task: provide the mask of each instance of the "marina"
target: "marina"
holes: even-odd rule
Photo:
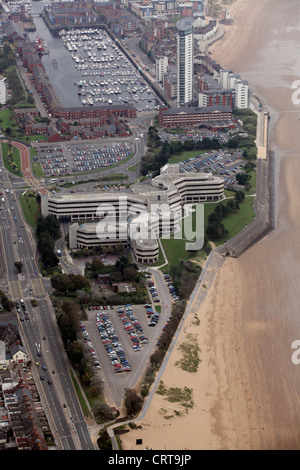
[[[152,110],[157,106],[155,98],[152,92],[146,84],[139,73],[104,30],[94,29],[88,29],[84,30],[73,30],[67,31],[63,30],[59,34],[63,42],[65,47],[71,55],[76,69],[81,72],[82,78],[74,83],[75,87],[83,105],[128,103],[134,105],[137,110],[143,111]]]
[[[58,33],[50,32],[41,17],[33,17],[36,28],[35,33],[29,33],[29,40],[34,41],[39,40],[44,49],[41,54],[41,60],[54,89],[64,107],[82,106],[132,104],[137,111],[143,112],[152,111],[158,108],[158,101],[144,79],[139,72],[124,54],[104,29],[96,28],[63,30]],[[41,12],[44,6],[44,2],[33,2],[31,12],[36,13]]]

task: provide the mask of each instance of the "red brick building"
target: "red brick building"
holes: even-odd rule
[[[79,120],[83,118],[87,118],[102,117],[106,119],[113,115],[119,117],[124,117],[128,118],[135,117],[136,113],[135,108],[130,105],[109,105],[107,106],[95,106],[87,108],[85,107],[56,107],[51,110],[52,116],[57,118],[61,117],[68,120]]]
[[[228,106],[210,106],[212,107],[176,108],[160,108],[159,113],[159,126],[163,128],[194,128],[203,125],[215,131],[226,128],[232,129],[236,127],[232,119],[232,109]]]

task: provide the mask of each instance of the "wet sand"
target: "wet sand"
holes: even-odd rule
[[[230,10],[236,24],[226,28],[225,38],[211,46],[212,57],[224,68],[230,68],[247,80],[269,109],[271,116],[270,149],[275,151],[277,174],[277,222],[275,230],[237,259],[227,259],[219,270],[203,304],[198,296],[162,378],[166,387],[190,387],[193,391],[193,407],[186,412],[181,405],[168,402],[161,395],[155,395],[145,419],[138,423],[142,427],[122,436],[123,449],[141,449],[135,443],[137,438],[143,438],[143,448],[162,449],[300,449],[300,365],[294,365],[291,360],[293,340],[300,339],[300,246],[299,239],[300,187],[299,183],[300,167],[300,106],[292,103],[292,82],[300,78],[300,57],[298,51],[300,40],[300,5],[298,0],[236,0]],[[201,361],[196,374],[182,371],[175,363],[183,356],[178,346],[187,341],[191,334],[199,346]]]

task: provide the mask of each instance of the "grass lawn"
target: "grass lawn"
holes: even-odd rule
[[[91,418],[90,412],[87,402],[86,404],[86,400],[82,393],[81,388],[78,383],[80,381],[79,377],[77,380],[72,370],[70,370],[70,374],[73,382],[74,388],[75,390],[80,403],[84,414],[87,418]],[[87,390],[84,391],[87,392]]]
[[[6,128],[14,126],[16,127],[17,125],[16,121],[12,118],[11,111],[8,109],[3,109],[0,113],[0,127],[5,131]]]
[[[244,202],[240,204],[240,210],[234,214],[231,214],[222,220],[222,222],[229,233],[227,237],[223,239],[215,241],[214,242],[217,246],[221,245],[233,237],[243,229],[247,225],[253,221],[255,215],[253,205],[254,201],[254,197],[249,196],[245,198]],[[205,227],[206,229],[208,215],[214,210],[216,203],[206,204],[205,207]]]
[[[21,195],[19,199],[26,221],[28,222],[31,227],[35,229],[37,224],[37,220],[40,214],[39,207],[36,196],[32,191],[26,191],[26,193]]]
[[[23,133],[19,131],[20,127],[16,120],[16,119],[10,109],[6,108],[0,112],[0,128],[7,137],[7,139],[14,139],[25,142],[31,142],[37,140],[47,142],[47,135],[32,135],[28,136]],[[10,133],[8,134],[4,131],[8,128],[10,129]]]
[[[162,251],[160,245],[159,248],[159,254],[158,261],[155,263],[150,263],[152,264],[150,265],[155,267],[163,265],[165,263],[165,259]],[[164,248],[164,245],[163,246]]]
[[[217,241],[213,241],[217,246],[221,245],[241,231],[247,224],[251,223],[254,217],[254,208],[253,210],[254,197],[250,196],[245,198],[244,202],[240,206],[240,210],[236,213],[228,216],[222,220],[223,224],[230,234],[225,238]],[[169,266],[178,265],[180,259],[184,260],[189,259],[199,262],[205,259],[206,255],[204,250],[200,250],[197,252],[190,252],[186,250],[186,244],[187,240],[183,239],[175,239],[172,238],[168,239],[161,239],[164,250],[168,260],[168,265],[162,268],[165,272]],[[204,204],[204,230],[206,230],[208,217],[211,212],[213,212],[217,203]],[[192,213],[189,217],[193,217]]]
[[[251,186],[250,190],[246,191],[244,191],[246,195],[252,195],[256,193],[256,186],[257,174],[256,170],[249,172],[249,175],[251,175],[251,179],[249,181]]]
[[[18,132],[19,128],[19,126],[14,116],[11,111],[11,110],[7,109],[3,109],[0,113],[0,127],[4,134],[6,134],[7,138],[16,139],[20,140],[21,136],[25,137],[23,136],[25,135]],[[10,129],[10,133],[6,133],[6,129]]]
[[[21,167],[21,162],[20,153],[18,149],[12,145],[11,148],[11,156],[9,156],[9,145],[5,143],[2,143],[1,149],[2,153],[3,162],[6,169],[11,173],[18,176],[22,176]]]
[[[44,177],[44,173],[41,165],[38,161],[34,161],[32,157],[36,156],[36,149],[33,147],[31,147],[30,150],[31,161],[32,167],[33,172],[35,177],[39,178],[43,178]]]
[[[171,239],[161,239],[162,244],[167,258],[169,266],[176,265],[178,265],[180,259],[181,259],[185,260],[190,258],[190,254],[186,249],[186,241],[187,240],[170,238]],[[167,267],[163,267],[164,271]]]
[[[128,170],[133,172],[137,172],[139,164],[139,162],[137,163],[132,166],[128,168]]]
[[[192,150],[190,151],[184,151],[177,155],[174,155],[169,158],[168,161],[169,164],[179,163],[184,161],[190,158],[197,157],[195,156],[201,155],[207,152],[207,150]]]

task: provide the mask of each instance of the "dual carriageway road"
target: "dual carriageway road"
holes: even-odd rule
[[[19,316],[20,335],[34,366],[32,368],[36,384],[40,393],[50,425],[53,430],[57,448],[64,450],[94,450],[94,446],[89,433],[86,420],[80,407],[70,374],[69,369],[51,303],[47,291],[49,287],[49,282],[41,277],[37,260],[36,244],[32,230],[27,225],[18,201],[20,190],[15,190],[12,185],[10,175],[6,174],[4,197],[6,202],[2,203],[0,236],[1,246],[1,268],[4,275],[0,281],[0,287],[15,301],[24,300],[28,314],[28,321],[23,317],[22,312]],[[29,149],[21,143],[10,142],[20,150],[22,167],[25,181],[35,190],[44,191],[30,172],[30,160]],[[18,273],[14,265],[15,261],[21,261],[23,265],[22,273]],[[36,298],[38,307],[31,306],[31,298]],[[46,366],[46,370],[42,371],[42,365]]]
[[[18,200],[21,189],[15,189],[12,183],[13,179],[7,172],[7,179],[5,185],[9,192],[5,193],[5,201],[2,213],[1,235],[3,267],[5,268],[5,277],[0,284],[10,296],[14,300],[24,299],[29,315],[29,321],[20,318],[20,330],[23,342],[33,362],[38,362],[39,366],[33,369],[39,389],[43,397],[43,401],[47,406],[48,412],[59,448],[69,450],[91,450],[95,447],[90,436],[87,420],[83,415],[74,389],[52,306],[49,297],[50,286],[49,281],[41,277],[37,260],[36,244],[32,230],[26,223]],[[23,179],[33,190],[43,195],[47,191],[31,173],[30,156],[30,149],[21,143],[11,142],[20,151]],[[152,273],[161,294],[161,303],[165,320],[169,317],[171,310],[171,303],[169,293],[160,273],[153,269]],[[105,386],[111,394],[111,401],[119,404],[120,396],[120,389],[116,389],[106,382]],[[133,159],[140,160],[140,156],[144,149],[144,138],[138,142],[136,154]],[[65,272],[75,272],[77,268],[67,259],[63,259]],[[23,264],[23,272],[19,274],[14,265],[15,261],[21,260]],[[151,344],[155,346],[160,331],[156,331]],[[32,307],[30,298],[36,298],[39,307]],[[133,385],[138,378],[135,373],[129,382]],[[126,389],[129,385],[128,376],[125,385]],[[42,371],[41,366],[46,366],[46,372]],[[132,158],[127,165],[132,165]],[[45,377],[40,380],[40,373]],[[63,244],[63,238],[59,243]]]

